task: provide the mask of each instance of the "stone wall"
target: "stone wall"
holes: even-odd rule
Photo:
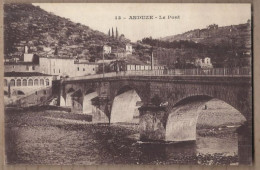
[[[47,88],[39,90],[36,92],[30,95],[20,98],[14,102],[9,104],[9,105],[13,106],[22,107],[27,107],[31,106],[38,105],[42,104],[50,99],[51,99],[52,95],[52,88],[50,87]]]

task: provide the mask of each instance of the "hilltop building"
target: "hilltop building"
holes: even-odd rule
[[[104,54],[110,54],[112,50],[112,48],[110,46],[106,45],[105,46],[104,44],[103,49]]]
[[[203,68],[213,68],[211,61],[212,60],[208,57],[203,58],[205,59],[196,59],[195,62],[195,66]]]
[[[133,50],[132,45],[130,44],[126,44],[126,48],[125,51],[126,49],[126,54],[132,54]]]

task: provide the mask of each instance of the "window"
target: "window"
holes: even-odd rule
[[[53,71],[55,74],[55,69]]]
[[[59,72],[60,74],[60,70],[59,68]]]
[[[85,68],[83,68],[83,71],[85,71]]]
[[[32,70],[35,70],[35,66],[32,66]]]
[[[17,82],[17,86],[21,86],[21,79],[18,79]]]
[[[15,86],[15,80],[13,79],[11,79],[10,84],[10,86]]]
[[[43,92],[45,96],[47,93],[47,91],[45,90]]]
[[[27,80],[25,79],[23,79],[22,85],[25,86],[27,86]]]
[[[79,66],[78,69],[77,67],[78,71],[80,70]]]
[[[26,66],[26,70],[29,71],[29,66]]]
[[[28,86],[33,86],[33,80],[31,79],[29,79],[28,84]]]
[[[49,86],[49,79],[46,79],[45,82],[46,82],[46,86]]]
[[[34,86],[38,86],[39,85],[38,80],[39,79],[35,79],[34,82]]]
[[[35,91],[35,95],[39,94],[37,93],[39,92]]]
[[[7,83],[7,79],[4,79],[4,86],[7,86],[8,82]]]
[[[15,66],[12,67],[15,68]]]
[[[42,79],[40,79],[40,85],[43,86],[44,84],[44,80]]]

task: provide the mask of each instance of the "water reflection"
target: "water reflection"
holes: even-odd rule
[[[196,142],[194,141],[192,142],[186,142],[171,144],[162,144],[158,143],[154,144],[150,143],[146,143],[140,144],[140,152],[141,150],[140,162],[147,164],[154,163],[152,164],[163,163],[177,163],[196,164],[197,162],[196,158],[195,160],[196,154]]]

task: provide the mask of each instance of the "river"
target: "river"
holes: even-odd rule
[[[198,130],[197,138],[195,142],[171,143],[144,143],[139,141],[138,128],[138,124],[132,124],[120,123],[108,125],[109,124],[92,124],[82,121],[64,121],[68,119],[60,119],[53,115],[61,114],[54,111],[46,112],[6,112],[5,116],[6,120],[5,126],[6,132],[6,148],[7,162],[11,164],[81,164],[89,165],[104,164],[208,164],[237,164],[238,158],[237,154],[238,150],[237,135],[234,128],[210,129],[204,129]]]

